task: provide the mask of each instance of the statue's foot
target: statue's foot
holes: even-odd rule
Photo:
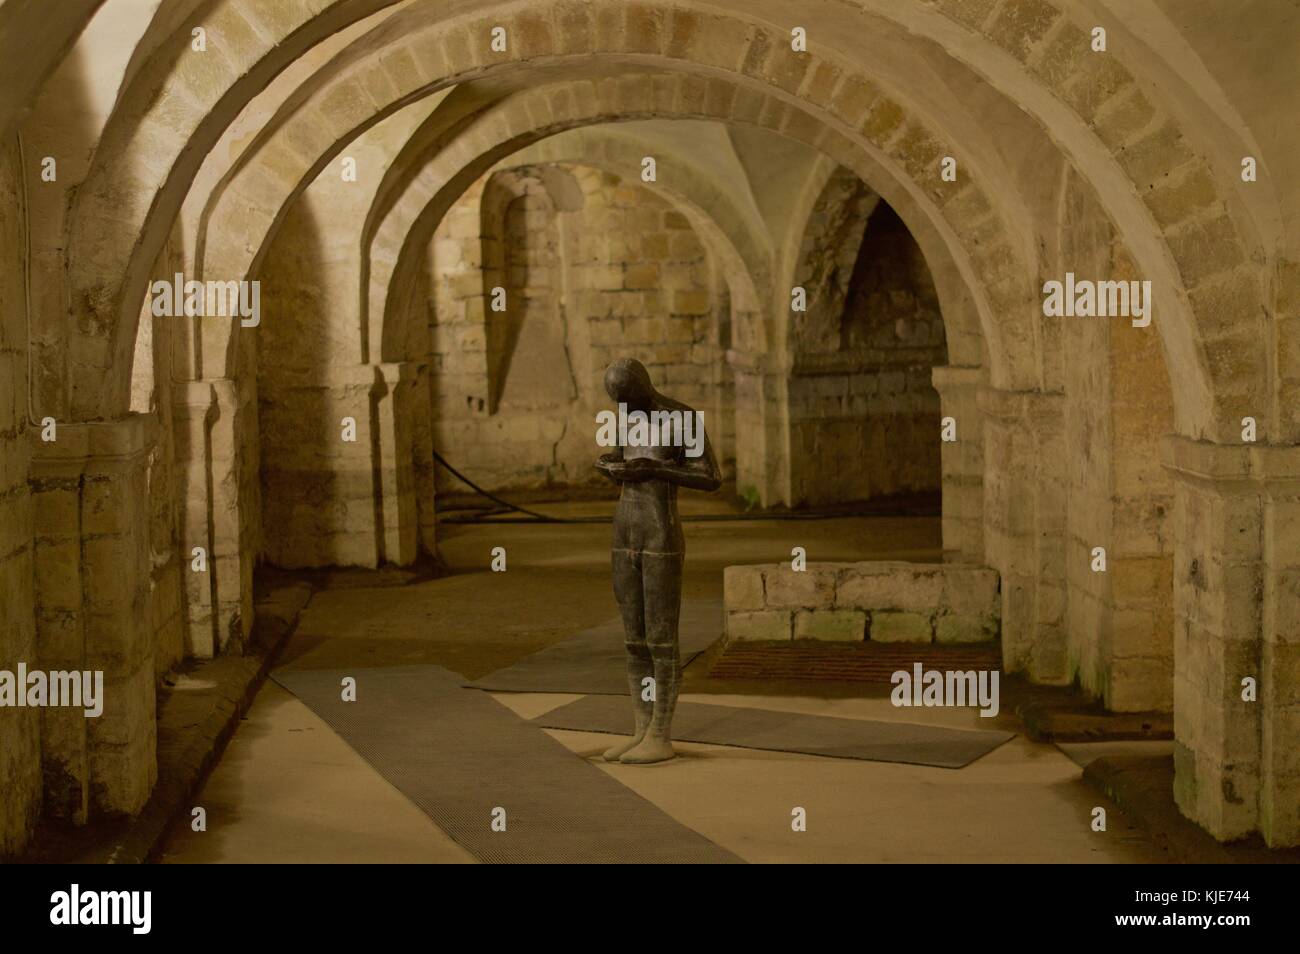
[[[669,760],[675,757],[675,752],[670,740],[647,737],[630,748],[620,757],[619,761],[624,764],[647,764]]]
[[[639,744],[642,740],[644,733],[631,737],[616,744],[605,751],[603,755],[604,760],[610,762],[619,761],[621,756]]]

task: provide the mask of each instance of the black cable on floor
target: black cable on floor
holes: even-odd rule
[[[559,518],[552,517],[529,510],[510,503],[477,485],[451,465],[437,450],[433,449],[432,454],[435,460],[439,463],[449,472],[479,494],[510,510],[528,515],[532,520],[546,522],[570,522]],[[482,522],[480,521],[465,521],[469,522]]]
[[[901,507],[884,504],[866,504],[834,511],[808,512],[763,512],[751,513],[682,515],[682,522],[722,522],[752,520],[813,520],[863,516],[938,516],[938,511],[931,507]],[[498,517],[499,510],[494,510],[471,517],[440,517],[439,522],[451,524],[522,524],[540,522],[556,524],[612,523],[612,516],[555,517],[539,513],[513,504],[477,485],[453,467],[435,448],[432,453],[435,460],[454,476],[473,490],[506,510],[527,515],[523,517]]]

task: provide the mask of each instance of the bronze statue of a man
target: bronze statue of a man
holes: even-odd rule
[[[616,452],[603,455],[594,466],[622,487],[613,523],[612,561],[614,590],[623,619],[628,660],[628,680],[636,716],[633,737],[605,751],[604,759],[642,765],[674,758],[670,726],[681,679],[678,635],[684,556],[684,539],[677,504],[678,485],[712,492],[721,486],[719,469],[703,428],[701,416],[689,407],[656,391],[643,364],[633,359],[619,359],[608,367],[604,381],[608,395],[630,414],[635,411],[652,421],[640,434],[654,433],[655,440],[629,440],[621,434]],[[659,422],[672,420],[675,411],[677,420],[698,428],[692,449],[681,442],[657,440],[668,428],[658,429]]]

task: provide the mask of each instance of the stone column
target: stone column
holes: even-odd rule
[[[178,494],[182,501],[179,527],[185,584],[187,621],[186,652],[198,658],[211,658],[233,643],[237,648],[252,630],[252,575],[255,562],[255,506],[257,473],[254,460],[245,459],[256,450],[255,415],[250,394],[231,378],[177,382],[173,386],[173,414]],[[194,571],[195,547],[203,548],[207,570]]]
[[[822,361],[801,355],[789,372],[785,386],[789,412],[787,445],[789,449],[788,463],[789,505],[796,507],[817,507],[850,499],[869,499],[877,489],[872,483],[869,436],[865,412],[859,422],[850,418],[849,389],[851,362],[835,361],[838,355]]]
[[[0,669],[15,672],[19,663],[37,667],[37,643],[33,585],[33,550],[34,514],[29,484],[30,443],[22,421],[27,412],[25,373],[18,372],[23,355],[7,354],[0,348]],[[33,709],[0,709],[0,858],[22,851],[39,815],[42,796],[40,743],[41,713]],[[54,530],[46,514],[38,511],[37,531]],[[11,380],[16,401],[7,399]],[[79,567],[74,563],[70,569],[74,576]]]
[[[1300,615],[1300,447],[1226,446],[1169,436],[1163,444],[1163,461],[1175,480],[1174,657],[1175,797],[1182,812],[1224,841],[1259,830],[1271,846],[1300,844],[1300,633],[1296,625]],[[1248,698],[1246,679],[1255,681],[1256,699]]]
[[[1263,538],[1266,575],[1264,580],[1263,641],[1261,652],[1261,780],[1259,830],[1271,846],[1300,846],[1300,446],[1259,448],[1259,469],[1264,480]]]
[[[415,457],[421,444],[428,446],[417,425],[418,415],[425,415],[426,389],[418,387],[421,366],[413,362],[322,367],[314,370],[308,379],[277,383],[273,392],[262,389],[263,426],[269,435],[263,469],[268,554],[273,563],[293,567],[340,565],[375,567],[385,562],[409,564],[417,557],[421,536]],[[355,423],[347,429],[352,440],[343,440],[343,420],[350,418]]]
[[[50,708],[42,712],[42,758],[47,808],[53,815],[81,823],[93,816],[135,813],[145,804],[156,778],[155,676],[153,662],[153,633],[148,619],[149,556],[148,457],[156,439],[157,420],[151,415],[134,415],[115,422],[58,425],[54,442],[34,440],[31,473],[32,504],[37,515],[36,558],[37,656],[42,670],[96,670],[104,672],[103,715],[89,720],[80,709]]]
[[[984,418],[985,467],[983,484],[984,548],[987,562],[1002,574],[1002,649],[1005,669],[1024,672],[1037,683],[1066,684],[1069,680],[1065,625],[1065,540],[1066,506],[1064,470],[1062,395],[1057,393],[1005,391],[989,388],[978,391],[978,407]]]
[[[942,537],[945,560],[984,563],[983,511],[984,429],[977,398],[979,389],[985,381],[983,367],[938,366],[932,369],[932,382],[940,398],[941,418],[953,418],[956,429],[956,441],[940,443],[942,492]]]
[[[436,464],[434,460],[432,374],[429,366],[419,363],[412,394],[413,432],[413,463],[418,533],[418,549],[422,554],[437,557],[436,498]]]
[[[375,382],[373,391],[374,413],[377,429],[374,451],[382,521],[382,560],[403,565],[414,562],[420,548],[420,515],[418,503],[416,457],[421,418],[428,418],[430,411],[427,399],[427,386],[420,387],[423,366],[414,362],[380,364],[374,366]]]
[[[786,394],[787,370],[775,368],[767,356],[730,350],[726,356],[735,374],[735,392],[736,488],[742,498],[748,492],[756,493],[760,504],[766,506],[789,502],[789,433]]]

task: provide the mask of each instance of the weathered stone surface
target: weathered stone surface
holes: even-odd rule
[[[792,638],[792,615],[790,611],[770,610],[769,611],[729,613],[727,617],[726,630],[727,639],[739,641],[784,641]]]
[[[801,610],[796,613],[794,619],[794,638],[846,642],[860,642],[865,639],[867,614],[859,610]]]
[[[794,638],[859,640],[865,623],[870,621],[868,638],[880,641],[912,641],[975,642],[999,638],[1000,603],[997,571],[969,564],[916,564],[886,561],[851,564],[810,564],[805,572],[794,572],[784,565],[761,567],[730,567],[726,569],[726,608],[730,619],[745,618],[740,630],[748,632],[760,606],[768,610],[793,609]],[[766,586],[760,591],[753,578],[761,572]]]
[[[919,613],[892,611],[877,611],[872,613],[868,638],[874,642],[930,642],[933,638],[933,624],[930,616]]]
[[[850,570],[842,572],[838,580],[836,605],[932,612],[944,603],[944,565],[899,564],[857,564]]]
[[[729,566],[724,569],[724,604],[728,611],[750,611],[761,610],[765,606],[763,583],[763,569],[757,566]]]
[[[942,643],[982,642],[996,639],[999,631],[996,617],[985,617],[945,614],[937,616],[934,622],[935,641]]]
[[[795,571],[787,563],[764,569],[764,579],[766,590],[766,602],[769,607],[818,607],[829,606],[833,598],[834,588],[834,575],[832,571],[815,564],[809,564],[806,570]]]
[[[1300,265],[1294,259],[1294,98],[1259,68],[1289,31],[1282,4],[1255,4],[1249,40],[1169,3],[1159,36],[1110,3],[1108,48],[1096,50],[1085,6],[1048,0],[944,0],[872,4],[869,18],[840,16],[827,4],[762,12],[595,0],[442,10],[349,55],[294,63],[303,51],[328,51],[383,2],[210,3],[204,55],[149,56],[149,49],[186,51],[189,23],[156,21],[140,50],[93,22],[75,48],[95,3],[26,4],[0,42],[23,83],[1,92],[0,315],[0,668],[33,658],[102,664],[130,700],[89,736],[55,719],[0,718],[0,853],[25,839],[40,801],[42,748],[48,810],[79,822],[90,808],[126,811],[149,781],[149,686],[183,658],[237,649],[251,626],[253,564],[405,563],[434,551],[435,493],[463,489],[430,463],[435,446],[490,490],[557,490],[598,481],[589,466],[595,374],[616,354],[637,353],[671,392],[705,411],[724,472],[744,499],[799,509],[943,487],[943,565],[747,567],[724,582],[736,629],[835,639],[874,615],[881,634],[903,633],[930,615],[940,642],[1000,633],[1007,668],[1040,683],[1077,684],[1110,708],[1177,707],[1177,800],[1187,814],[1223,839],[1258,831],[1272,844],[1300,843],[1300,772],[1293,622],[1300,613]],[[260,277],[264,323],[237,335],[223,321],[137,318],[147,278],[199,271],[216,278]],[[1091,279],[1155,280],[1154,322],[1041,320],[1039,282],[1069,270]],[[80,85],[117,91],[112,115],[82,116]],[[782,299],[794,281],[813,291],[810,311],[792,318]],[[1186,71],[1186,54],[1214,40],[1227,51]],[[1243,673],[1260,678],[1260,704],[1240,704]],[[936,165],[949,152],[960,160],[957,182],[939,180]],[[638,184],[642,155],[659,156],[658,182]],[[61,427],[53,447],[33,433],[46,413]],[[957,442],[935,440],[939,415],[956,420]],[[46,151],[61,161],[56,183],[36,171]],[[359,162],[356,182],[337,176],[340,152]],[[339,417],[355,417],[358,441],[339,443]],[[27,159],[12,134],[36,105],[40,121],[23,128]],[[808,28],[808,52],[789,48],[793,24]],[[194,545],[209,559],[202,576],[185,569]],[[1109,551],[1108,572],[1087,567],[1095,546]],[[1257,162],[1258,182],[1237,178],[1244,158]],[[494,26],[506,27],[509,47],[491,48]],[[1179,433],[1163,464],[1154,448]]]

